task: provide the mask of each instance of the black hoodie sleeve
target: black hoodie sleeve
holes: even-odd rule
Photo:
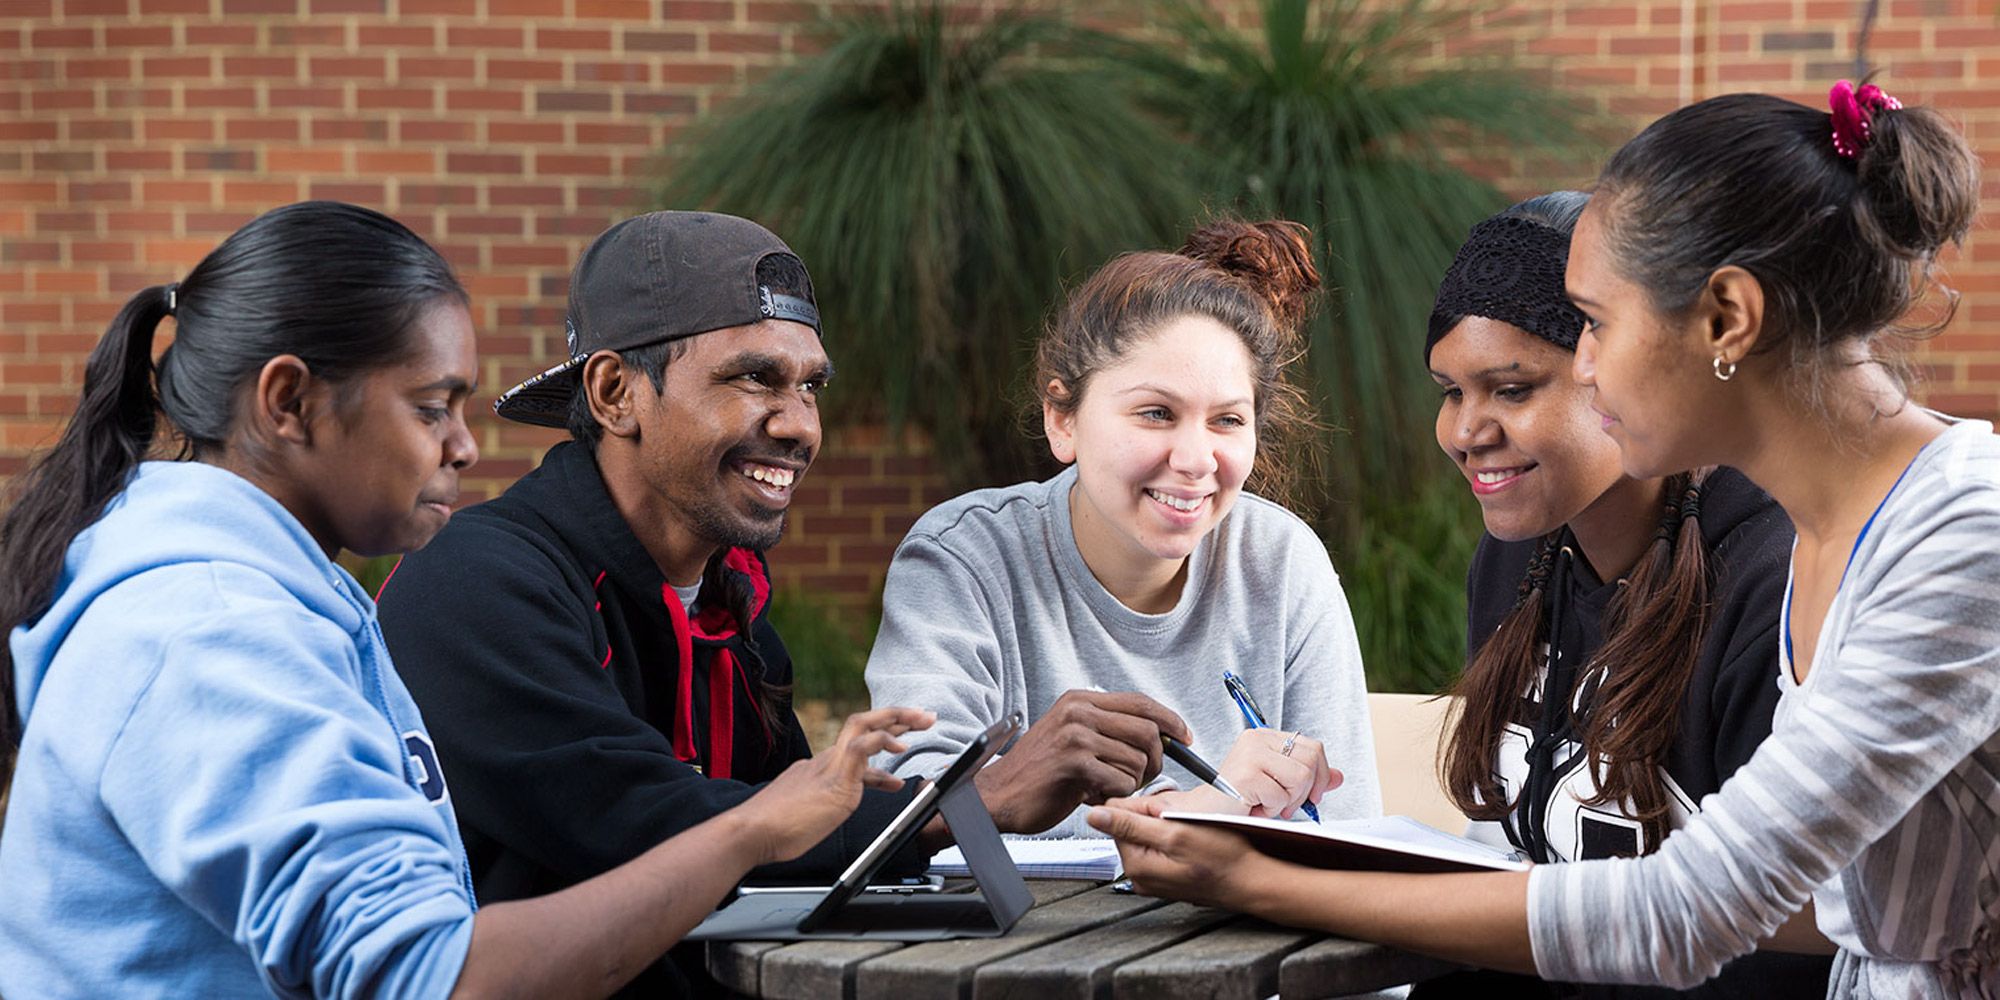
[[[588,582],[546,540],[497,519],[462,517],[425,549],[408,556],[382,591],[379,616],[396,665],[417,700],[436,743],[452,801],[485,893],[496,900],[549,891],[601,873],[748,798],[757,788],[740,782],[706,778],[675,758],[666,736],[632,713],[602,668],[608,643]],[[854,819],[783,871],[834,872],[854,856],[913,792],[867,793]],[[899,857],[904,871],[924,859]]]
[[[921,786],[912,780],[893,793],[866,789],[854,816],[800,858],[758,868],[748,880],[767,883],[817,884],[830,882],[891,824]],[[755,625],[759,651],[774,678],[789,684],[795,678],[790,655],[775,628],[760,614]],[[929,855],[911,842],[898,851],[884,869],[884,877],[916,876],[929,866]],[[780,712],[786,729],[780,738],[794,761],[812,757],[809,740],[794,711]]]

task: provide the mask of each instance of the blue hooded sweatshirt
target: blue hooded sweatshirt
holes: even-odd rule
[[[475,906],[448,793],[416,706],[392,667],[369,598],[282,506],[246,480],[211,465],[150,461],[68,551],[50,610],[10,634],[24,735],[0,841],[0,994],[9,997],[444,997],[457,979],[469,947]]]

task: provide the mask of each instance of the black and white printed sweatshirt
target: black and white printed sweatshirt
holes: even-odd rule
[[[1678,829],[1768,737],[1778,697],[1779,622],[1794,530],[1778,503],[1736,470],[1719,467],[1703,482],[1698,523],[1708,548],[1712,582],[1708,632],[1681,706],[1678,729],[1663,770],[1671,805],[1670,829]],[[1599,579],[1566,528],[1560,541],[1575,558],[1558,557],[1543,604],[1558,633],[1541,661],[1555,663],[1553,683],[1545,667],[1533,690],[1524,693],[1495,767],[1511,802],[1528,786],[1536,789],[1539,838],[1522,837],[1518,809],[1505,821],[1474,822],[1470,836],[1489,843],[1512,846],[1540,864],[1642,854],[1653,847],[1627,808],[1581,804],[1598,790],[1574,733],[1574,711],[1587,709],[1598,667],[1615,672],[1619,665],[1589,663],[1603,641],[1601,618],[1620,585]],[[1715,978],[1687,993],[1633,986],[1555,987],[1555,994],[1600,997],[1822,997],[1830,959],[1770,953],[1751,955],[1730,964]],[[1541,541],[1503,542],[1486,535],[1478,546],[1468,574],[1468,660],[1516,607],[1518,590]],[[1529,747],[1546,736],[1553,752],[1530,782]],[[1545,712],[1542,692],[1553,687],[1566,701]]]

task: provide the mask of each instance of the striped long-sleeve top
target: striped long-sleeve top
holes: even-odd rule
[[[1957,421],[1920,452],[1860,538],[1822,628],[1805,683],[1793,685],[1790,659],[1781,660],[1781,697],[1771,736],[1719,791],[1702,801],[1699,815],[1651,856],[1538,867],[1529,876],[1529,917],[1536,967],[1546,979],[1695,985],[1768,934],[1812,898],[1820,928],[1840,949],[1829,988],[1830,996],[1866,998],[2000,996],[2000,442],[1987,422]]]

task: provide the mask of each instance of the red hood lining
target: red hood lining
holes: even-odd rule
[[[762,560],[751,550],[739,547],[730,549],[723,557],[724,568],[743,574],[750,581],[752,588],[752,599],[749,611],[751,622],[763,612],[769,600],[770,584],[767,572]],[[689,625],[694,638],[709,641],[724,641],[734,636],[740,628],[749,628],[750,622],[738,623],[730,609],[719,606],[703,606]]]

